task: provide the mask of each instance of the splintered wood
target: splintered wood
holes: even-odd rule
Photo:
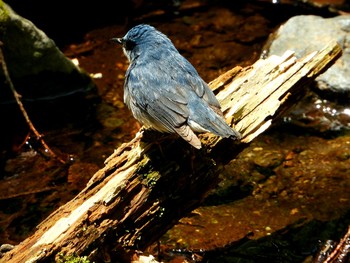
[[[272,124],[272,120],[276,117],[276,112],[287,109],[285,107],[281,108],[281,105],[294,93],[302,92],[306,82],[313,80],[331,61],[341,53],[341,48],[335,43],[331,43],[322,50],[318,52],[316,51],[299,60],[294,56],[294,52],[288,51],[281,57],[273,55],[263,60],[258,60],[253,66],[243,69],[234,69],[232,72],[234,78],[228,82],[229,76],[224,74],[210,84],[214,91],[219,90],[217,97],[221,104],[226,117],[234,119],[236,129],[242,133],[243,137],[242,142],[249,142],[268,128]]]
[[[145,140],[145,132],[140,131],[133,140],[120,146],[105,162],[105,166],[95,173],[86,187],[72,200],[55,211],[37,227],[36,232],[4,255],[0,262],[14,263],[27,262],[51,262],[61,255],[71,254],[88,256],[93,260],[106,253],[111,258],[125,257],[136,250],[141,251],[158,239],[181,218],[199,205],[207,192],[217,181],[217,173],[224,164],[238,154],[245,147],[234,147],[251,141],[268,128],[278,116],[296,102],[301,90],[306,88],[305,84],[313,79],[324,70],[328,68],[341,53],[338,43],[331,43],[322,50],[315,52],[301,59],[296,59],[290,50],[282,56],[272,56],[258,61],[253,65],[247,68],[236,67],[210,83],[222,105],[225,116],[243,135],[241,144],[232,143],[229,139],[225,145],[218,143],[221,139],[208,134],[201,135],[203,149],[199,151],[191,149],[187,143],[175,138],[165,139],[156,143]]]

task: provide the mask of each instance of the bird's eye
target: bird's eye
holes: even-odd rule
[[[123,44],[124,44],[124,48],[127,50],[130,50],[134,48],[135,44],[136,43],[130,40],[126,40]]]

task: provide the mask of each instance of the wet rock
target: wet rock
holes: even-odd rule
[[[17,90],[22,96],[22,100],[27,101],[50,99],[88,90],[95,86],[89,76],[78,67],[73,64],[58,48],[53,40],[48,37],[44,32],[39,29],[30,21],[18,15],[7,4],[0,4],[0,38],[3,43],[2,49],[4,54],[5,60],[11,79]],[[1,96],[1,103],[13,101],[13,97],[11,93],[7,91],[6,95]],[[0,73],[0,80],[4,79],[2,70]]]
[[[295,51],[297,57],[301,57],[309,53],[322,49],[330,41],[337,41],[341,46],[343,50],[342,57],[338,59],[332,67],[318,77],[316,79],[318,89],[344,94],[350,97],[350,57],[348,41],[350,34],[350,16],[339,16],[332,18],[323,18],[318,16],[308,15],[302,15],[290,18],[285,24],[280,27],[270,40],[265,51],[270,55],[274,54],[279,55],[283,54],[287,50],[291,50]]]
[[[48,37],[43,31],[39,29],[30,21],[20,16],[1,0],[0,5],[0,39],[2,43],[1,49],[4,57],[4,64],[7,68],[9,77],[20,97],[26,111],[31,121],[43,132],[43,127],[61,127],[68,122],[79,123],[88,116],[93,103],[91,99],[95,99],[95,84],[88,74],[76,65],[62,53],[53,40]],[[1,67],[0,74],[0,84],[2,91],[0,98],[0,122],[7,124],[0,139],[0,148],[12,150],[23,143],[28,132],[28,126],[23,117],[24,111],[20,111],[4,72]]]
[[[314,92],[310,92],[310,95],[307,96],[296,105],[291,112],[284,117],[284,122],[292,125],[297,126],[312,132],[321,133],[336,133],[350,130],[350,112],[349,105],[340,103],[338,101],[334,101],[320,97],[319,94],[315,94]]]
[[[276,167],[282,163],[284,159],[284,157],[281,151],[263,151],[263,149],[257,151],[256,157],[254,159],[254,163],[259,167],[268,169],[267,168],[273,169],[275,167]]]

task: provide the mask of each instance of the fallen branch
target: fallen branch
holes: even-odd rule
[[[22,102],[21,101],[21,96],[16,90],[10,77],[5,60],[2,49],[3,44],[0,40],[0,62],[2,66],[2,70],[5,78],[13,94],[17,104],[24,118],[28,125],[30,130],[35,136],[36,140],[40,141],[41,145],[45,148],[44,152],[46,156],[47,154],[51,157],[56,159],[62,163],[65,163],[65,161],[56,155],[46,143],[41,134],[39,133],[30,119],[28,114]]]
[[[344,236],[340,241],[332,253],[328,256],[326,260],[323,261],[323,263],[336,263],[347,262],[348,259],[350,259],[350,227],[349,225],[347,233]],[[321,262],[316,260],[313,262]]]
[[[331,43],[322,50],[311,54],[299,60],[295,58],[293,52],[286,52],[282,57],[274,56],[260,60],[248,68],[234,68],[210,83],[221,103],[225,116],[243,135],[242,144],[237,144],[229,139],[222,139],[210,134],[200,135],[204,148],[199,151],[192,149],[184,140],[165,137],[159,140],[159,134],[141,130],[131,142],[121,145],[105,162],[105,166],[94,175],[86,187],[72,200],[54,212],[38,226],[36,232],[18,245],[1,259],[1,262],[50,262],[61,255],[87,255],[94,261],[102,261],[101,257],[107,257],[113,262],[120,261],[130,253],[144,249],[160,237],[182,217],[199,205],[207,192],[217,181],[217,175],[223,165],[234,157],[251,141],[264,131],[301,96],[306,84],[331,65],[342,51],[336,43]]]

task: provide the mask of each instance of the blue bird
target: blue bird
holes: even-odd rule
[[[222,113],[220,105],[214,94],[207,84],[199,75],[191,63],[180,54],[168,37],[150,25],[141,24],[131,28],[123,38],[112,38],[111,40],[122,45],[123,51],[130,63],[125,76],[124,91],[124,101],[132,112],[134,117],[147,128],[153,129],[161,132],[176,133],[195,148],[200,149],[202,144],[195,133],[209,132],[225,138],[240,139],[241,135],[226,123]]]

